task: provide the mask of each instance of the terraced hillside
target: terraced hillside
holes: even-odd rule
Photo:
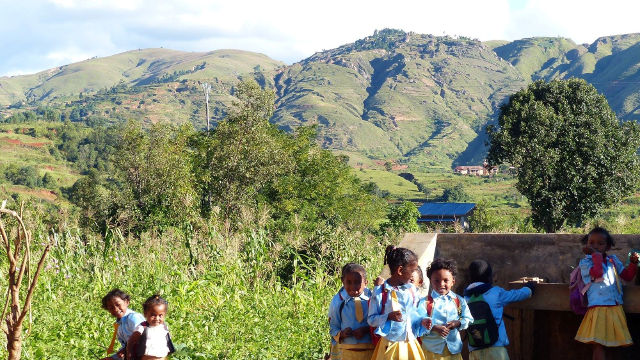
[[[525,85],[526,81],[511,64],[497,56],[490,48],[477,40],[445,38],[387,30],[375,35],[338,48],[320,53],[287,68],[275,78],[279,101],[273,121],[287,128],[310,124],[319,124],[321,142],[327,148],[361,152],[371,157],[401,160],[415,166],[450,166],[453,161],[464,162],[478,160],[478,151],[465,151],[484,130],[484,126],[492,119],[499,104],[509,95]]]
[[[204,53],[193,53],[162,49],[135,50],[104,58],[96,58],[31,75],[0,78],[0,118],[45,106],[56,109],[64,119],[89,123],[118,122],[133,118],[152,123],[164,121],[179,122],[189,121],[200,127],[204,126],[204,102],[201,82],[211,83],[211,115],[214,123],[225,116],[232,101],[233,86],[240,80],[253,79],[277,92],[277,106],[273,121],[288,131],[302,125],[318,125],[318,141],[325,147],[357,159],[358,164],[370,161],[386,161],[424,171],[449,169],[454,165],[479,163],[486,154],[484,127],[495,120],[500,105],[508,96],[534,80],[579,77],[586,79],[602,92],[621,119],[640,121],[640,33],[602,37],[591,44],[577,44],[566,38],[531,38],[512,41],[479,41],[466,38],[439,37],[386,29],[355,42],[322,52],[289,66],[260,54],[233,50],[221,50]]]

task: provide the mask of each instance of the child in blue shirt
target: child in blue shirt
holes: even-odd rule
[[[108,311],[117,320],[114,324],[114,333],[107,351],[107,355],[112,354],[114,349],[115,341],[117,339],[121,345],[118,351],[113,354],[102,359],[102,360],[119,359],[123,359],[125,355],[125,351],[128,340],[138,325],[145,321],[143,315],[128,308],[130,301],[130,296],[126,293],[118,289],[113,289],[102,298],[102,308]]]
[[[457,271],[455,263],[451,260],[436,258],[427,269],[427,276],[430,280],[432,290],[428,296],[420,300],[418,307],[426,309],[431,325],[425,335],[422,336],[422,348],[427,360],[462,360],[462,341],[458,330],[464,330],[473,319],[464,299],[451,291],[454,284]]]
[[[353,263],[349,263],[342,268],[342,278],[343,287],[332,300],[329,314],[330,334],[332,338],[332,360],[370,360],[373,353],[374,346],[371,341],[370,328],[367,322],[368,308],[368,302],[372,292],[367,287],[366,272],[363,266]]]
[[[469,360],[507,360],[509,359],[506,347],[509,343],[503,318],[503,314],[504,306],[510,303],[524,300],[532,296],[534,287],[534,283],[527,283],[523,288],[509,291],[497,286],[493,286],[493,275],[491,267],[485,260],[474,260],[469,267],[469,273],[471,284],[464,290],[464,297],[468,304],[477,299],[481,299],[488,304],[493,320],[497,326],[496,340],[494,343],[482,348],[469,345],[470,356]],[[478,314],[472,313],[476,321],[481,320],[485,321],[488,319],[481,319]],[[473,329],[469,328],[468,333]],[[470,338],[474,334],[469,334]]]
[[[418,265],[417,256],[410,249],[388,246],[385,252],[385,264],[389,265],[391,276],[381,285],[375,288],[369,304],[368,315],[368,324],[375,329],[373,335],[379,337],[371,360],[424,360],[424,354],[416,338],[425,332],[429,322],[424,307],[421,311],[417,306],[418,298],[416,287],[409,282]]]
[[[583,282],[587,288],[588,309],[577,332],[575,339],[584,343],[593,344],[593,359],[605,359],[608,347],[628,346],[633,344],[627,325],[626,319],[622,305],[622,286],[620,278],[629,281],[633,280],[637,270],[638,254],[633,253],[630,258],[630,264],[625,268],[620,260],[614,255],[606,254],[614,244],[613,239],[607,230],[597,227],[592,230],[586,237],[586,245],[583,250],[586,255],[579,263]]]

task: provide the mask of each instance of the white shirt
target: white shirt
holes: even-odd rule
[[[164,323],[160,325],[147,327],[147,334],[145,348],[145,355],[157,357],[166,357],[169,353],[169,349],[167,343],[167,339],[168,329]],[[134,330],[142,335],[144,331],[144,326],[140,325]]]

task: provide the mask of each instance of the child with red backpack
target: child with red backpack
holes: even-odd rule
[[[606,254],[614,244],[614,240],[607,230],[596,226],[586,237],[586,245],[583,249],[585,256],[579,263],[582,280],[586,286],[586,292],[588,303],[588,309],[575,336],[576,340],[593,345],[593,359],[605,359],[607,347],[629,346],[633,344],[627,325],[625,316],[622,306],[622,286],[620,278],[629,281],[633,280],[637,271],[638,253],[631,254],[629,265],[625,268],[620,260],[614,255]]]
[[[391,276],[381,285],[375,288],[369,304],[368,315],[368,323],[374,329],[373,336],[373,341],[377,343],[371,360],[426,360],[416,337],[421,335],[429,324],[425,309],[420,310],[417,306],[418,298],[416,288],[410,281],[418,265],[418,258],[410,249],[388,246],[385,252],[385,264],[389,265]]]
[[[371,341],[370,328],[367,322],[368,304],[371,294],[370,290],[366,288],[367,284],[366,272],[363,266],[353,263],[348,263],[342,269],[342,274],[341,278],[343,285],[342,289],[332,299],[329,309],[330,334],[332,338],[331,360],[370,360],[373,353],[374,346]]]
[[[420,300],[418,307],[426,309],[431,325],[426,334],[421,337],[423,350],[427,360],[462,360],[461,352],[463,344],[458,330],[464,330],[473,319],[465,300],[451,290],[454,284],[457,271],[454,261],[437,258],[430,265],[427,270],[427,277],[429,278],[432,290],[428,296]]]
[[[470,355],[469,360],[509,360],[506,347],[509,343],[503,318],[503,309],[507,304],[524,300],[532,296],[536,283],[530,282],[520,289],[506,290],[498,286],[493,286],[493,274],[490,264],[484,260],[474,260],[468,268],[471,284],[464,290],[464,296],[473,318],[467,329]]]

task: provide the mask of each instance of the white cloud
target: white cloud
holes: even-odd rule
[[[580,42],[590,42],[600,36],[640,31],[636,16],[640,10],[640,3],[617,0],[609,0],[605,3],[593,0],[574,1],[542,0],[460,0],[438,1],[431,0],[390,2],[386,0],[326,0],[322,2],[283,0],[260,1],[240,0],[177,0],[173,1],[127,0],[25,0],[21,2],[7,1],[0,14],[0,48],[4,50],[0,62],[0,75],[30,69],[43,69],[92,56],[104,56],[132,49],[162,46],[179,50],[206,51],[222,48],[236,48],[264,53],[279,60],[294,62],[319,51],[354,41],[386,27],[437,35],[462,35],[483,40],[500,39],[510,40],[534,36],[565,36]]]

